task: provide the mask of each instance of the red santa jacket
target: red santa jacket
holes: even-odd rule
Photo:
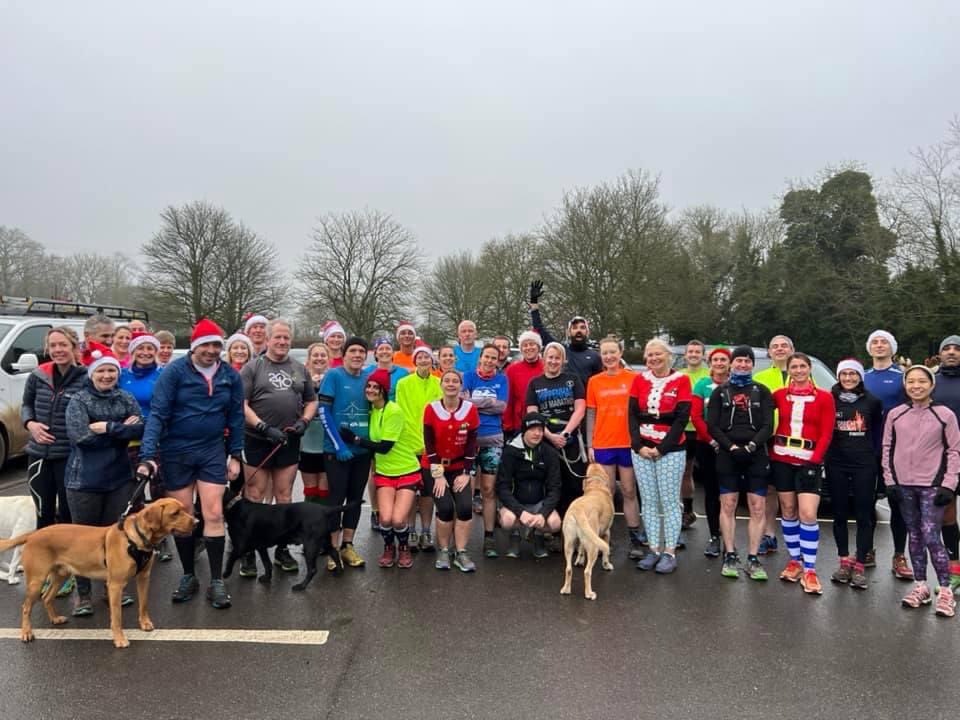
[[[789,386],[773,392],[773,401],[778,414],[778,423],[775,433],[770,460],[796,465],[821,464],[829,447],[834,427],[835,405],[831,392],[818,389],[811,385],[801,390]]]

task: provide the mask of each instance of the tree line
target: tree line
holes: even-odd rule
[[[863,355],[863,340],[877,326],[896,333],[902,354],[919,359],[934,352],[941,337],[955,332],[954,300],[960,268],[960,119],[954,119],[943,141],[912,152],[912,165],[877,183],[861,166],[826,169],[816,180],[790,184],[775,207],[759,211],[731,211],[707,205],[672,211],[660,196],[660,176],[643,169],[631,170],[611,181],[567,191],[538,228],[485,241],[479,248],[458,248],[429,262],[411,231],[389,215],[374,209],[329,213],[317,219],[305,251],[290,274],[281,271],[276,245],[211,203],[198,201],[162,210],[157,232],[143,243],[141,268],[123,254],[54,256],[17,228],[0,227],[0,293],[146,306],[159,324],[183,331],[200,317],[212,317],[230,332],[251,312],[295,314],[301,336],[314,335],[325,319],[336,318],[350,331],[366,336],[390,331],[400,319],[417,320],[422,337],[433,344],[453,338],[460,319],[475,319],[483,337],[502,332],[514,338],[530,325],[526,301],[530,280],[542,277],[547,291],[541,306],[549,324],[559,330],[573,313],[589,317],[595,336],[615,334],[634,344],[653,336],[762,345],[775,333],[790,333],[798,346],[831,362],[848,355]]]

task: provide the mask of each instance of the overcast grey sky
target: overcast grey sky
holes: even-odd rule
[[[613,179],[631,167],[661,172],[663,198],[674,208],[707,202],[732,209],[768,207],[790,178],[811,177],[828,164],[857,160],[878,177],[908,163],[908,150],[940,140],[960,104],[960,3],[950,2],[571,2],[516,0],[509,2],[162,2],[0,2],[0,225],[17,226],[55,252],[120,250],[133,254],[158,227],[158,212],[167,205],[202,199],[221,205],[278,246],[287,265],[300,254],[318,214],[367,206],[391,213],[434,255],[535,226],[557,204],[564,190]]]

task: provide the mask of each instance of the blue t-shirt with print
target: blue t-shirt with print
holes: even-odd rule
[[[455,369],[463,374],[475,370],[477,366],[481,352],[480,346],[475,346],[473,350],[469,352],[463,350],[458,343],[454,348],[456,358]]]
[[[489,398],[501,401],[505,403],[508,398],[508,380],[503,373],[498,372],[488,379],[481,378],[475,370],[465,373],[463,383],[463,390],[470,395],[471,400],[481,400],[485,398]],[[502,434],[502,414],[488,414],[479,408],[480,423],[478,431],[478,437],[484,437]]]
[[[324,376],[318,395],[332,398],[332,417],[337,429],[342,425],[349,427],[356,436],[367,438],[369,434],[369,406],[364,393],[368,372],[363,371],[357,376],[352,375],[341,366],[329,370]],[[325,452],[333,452],[333,443],[325,436],[324,447]],[[367,450],[357,445],[351,445],[350,449],[356,454],[365,454]]]

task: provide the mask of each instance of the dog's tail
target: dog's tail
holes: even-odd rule
[[[609,554],[610,550],[608,543],[599,536],[591,525],[590,523],[577,523],[577,526],[582,534],[588,537],[600,550],[606,554]]]
[[[5,540],[0,540],[0,552],[3,552],[12,548],[25,544],[29,538],[35,531],[31,531]]]

